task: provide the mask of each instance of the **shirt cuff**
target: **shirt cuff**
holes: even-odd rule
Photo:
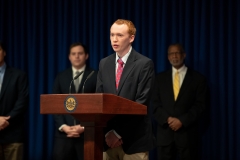
[[[62,128],[65,126],[66,126],[68,125],[64,124],[60,126],[59,129],[60,132],[63,132]]]
[[[109,132],[105,134],[105,138],[110,132],[113,132],[119,139],[123,138],[114,130],[110,130]]]

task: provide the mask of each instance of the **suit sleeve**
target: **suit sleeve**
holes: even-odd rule
[[[170,115],[166,112],[164,108],[162,107],[161,96],[160,94],[163,92],[161,92],[160,83],[161,83],[158,78],[156,78],[155,82],[154,93],[153,91],[152,105],[151,105],[153,108],[153,115],[154,119],[158,122],[158,124],[162,126],[167,125],[167,120]]]
[[[137,91],[136,95],[136,99],[135,101],[139,103],[144,105],[149,106],[149,104],[153,87],[154,85],[155,74],[154,69],[153,62],[150,60],[145,64],[140,73],[140,75],[138,83]]]
[[[153,64],[151,60],[150,60],[145,63],[140,72],[139,75],[138,81],[136,82],[137,84],[136,93],[136,97],[135,101],[138,103],[145,105],[148,107],[150,103],[150,101],[152,90],[153,88],[155,75],[154,70]],[[137,137],[136,133],[129,133],[130,132],[126,132],[126,130],[135,130],[134,128],[138,129],[142,124],[140,123],[138,123],[142,121],[142,116],[138,116],[124,115],[124,117],[111,121],[108,122],[112,122],[107,126],[112,126],[112,130],[113,128],[120,136],[125,137],[130,137],[134,136],[133,134]],[[140,135],[145,133],[143,130],[142,133],[138,133],[137,134],[139,134],[138,137],[142,137]]]
[[[195,94],[195,102],[192,106],[188,112],[178,117],[177,116],[182,123],[184,127],[187,127],[196,122],[200,117],[203,113],[206,107],[207,101],[208,88],[206,79],[204,78],[202,78],[200,82],[197,84],[199,84],[196,89],[196,92],[192,94]]]
[[[17,89],[16,87],[17,95],[18,95],[17,100],[14,106],[14,107],[9,114],[11,117],[11,119],[13,119],[19,115],[24,113],[26,110],[28,106],[29,96],[28,80],[27,77],[26,73],[21,73],[23,74],[20,74],[18,78],[16,84],[17,82]]]
[[[63,115],[53,115],[55,123],[56,128],[58,128],[65,123],[64,120]],[[53,94],[61,94],[60,84],[59,80],[59,76],[57,76],[54,83],[53,90]]]
[[[102,71],[103,61],[101,60],[99,64],[99,70],[97,76],[96,92],[97,93],[103,93],[104,92],[103,88],[102,77]]]

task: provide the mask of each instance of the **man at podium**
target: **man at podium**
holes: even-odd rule
[[[110,39],[112,48],[116,52],[100,61],[97,82],[97,87],[96,91],[99,93],[109,93],[117,95],[139,103],[148,106],[154,81],[154,69],[152,60],[140,54],[132,48],[132,44],[135,38],[136,33],[136,29],[133,23],[128,20],[119,19],[114,22],[110,29]],[[152,133],[152,129],[150,119],[147,115],[117,115],[108,121],[105,134],[105,151],[103,157],[108,160],[128,160],[132,159],[143,160],[148,160],[148,151],[154,147],[154,137]]]
[[[84,93],[95,93],[96,87],[97,73],[90,68],[86,66],[86,60],[88,59],[89,53],[86,46],[80,43],[73,43],[70,47],[69,59],[71,63],[72,67],[67,69],[64,71],[59,73],[56,78],[54,84],[53,90],[53,94]],[[83,160],[84,137],[83,136],[84,127],[81,126],[79,121],[74,118],[73,116],[69,115],[54,115],[55,125],[56,126],[54,142],[53,157],[54,160],[61,160],[72,159]]]

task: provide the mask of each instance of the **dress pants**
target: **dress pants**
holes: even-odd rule
[[[189,147],[184,146],[184,147],[177,145],[174,142],[167,146],[160,146],[157,148],[158,156],[158,160],[177,160],[175,159],[182,160],[198,160],[199,158],[197,153],[197,147],[195,146],[187,146]]]
[[[144,152],[132,154],[126,154],[123,150],[121,146],[115,148],[109,149],[105,152],[103,152],[103,160],[148,160],[148,152]]]
[[[82,137],[80,138],[63,138],[55,137],[55,139],[53,151],[53,159],[56,160],[83,160],[84,154],[84,141]]]
[[[0,147],[0,159],[3,160],[22,160],[23,158],[23,143],[12,143],[8,144],[1,144]]]

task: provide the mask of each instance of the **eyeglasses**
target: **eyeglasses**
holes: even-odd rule
[[[170,56],[177,55],[181,55],[183,53],[181,52],[171,52],[167,54]]]

